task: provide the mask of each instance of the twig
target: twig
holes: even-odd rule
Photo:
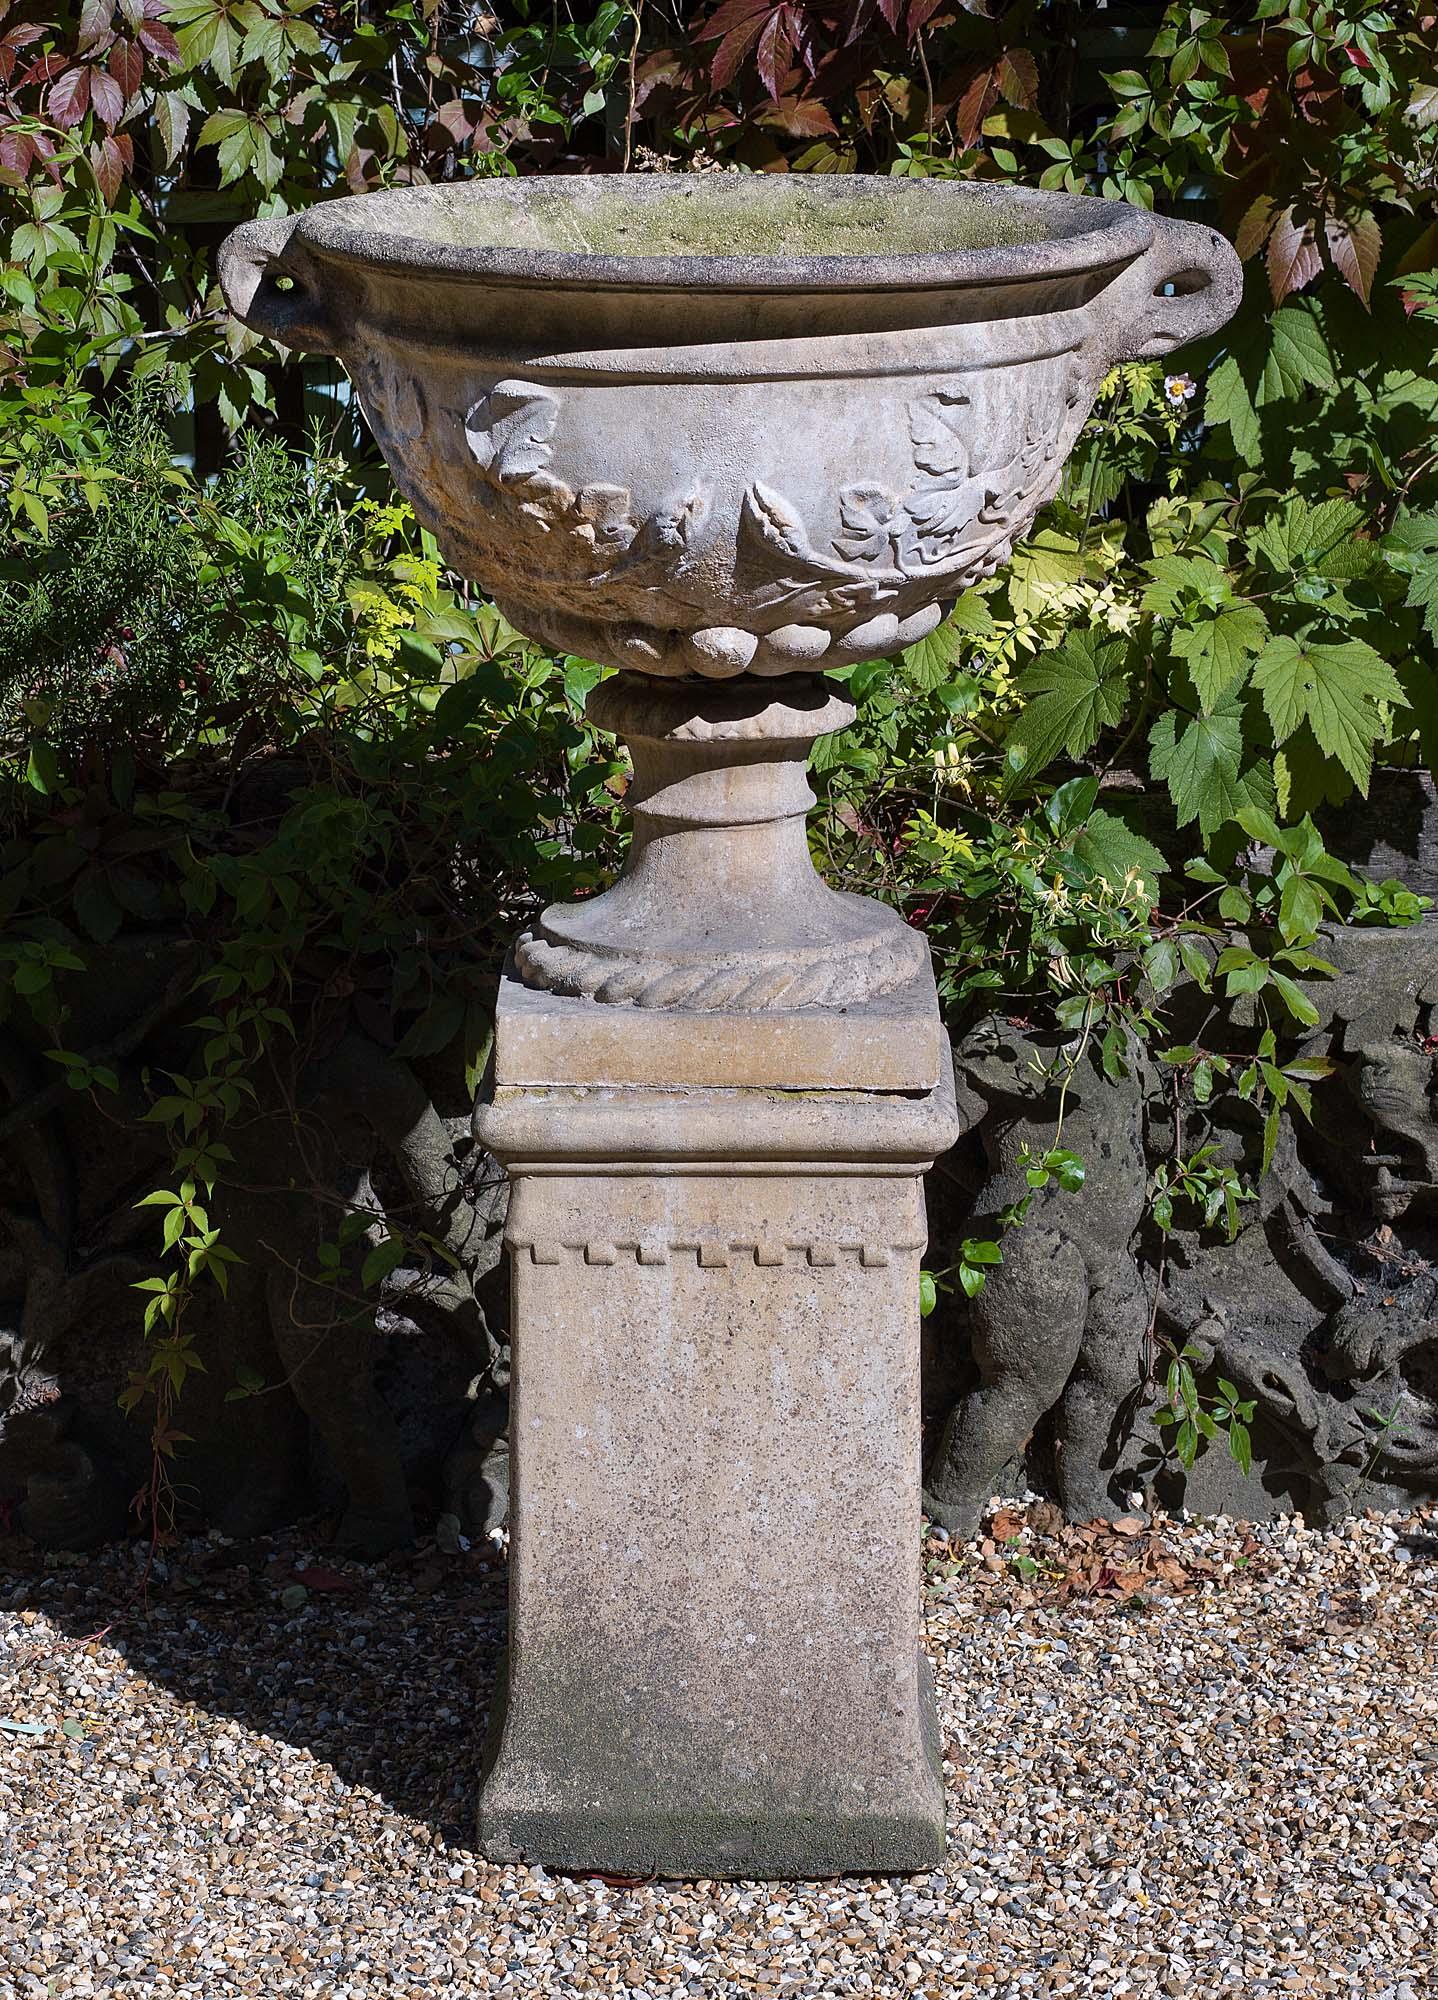
[[[637,90],[637,57],[641,37],[644,0],[629,0],[633,17],[633,32],[628,57],[627,74],[628,88],[625,120],[622,171],[629,172],[631,163],[634,115]]]

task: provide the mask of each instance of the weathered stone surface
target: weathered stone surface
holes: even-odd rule
[[[733,1055],[755,1083],[791,1075],[795,1053],[809,1041],[815,1051],[814,1083],[831,1083],[862,1050],[843,1043],[826,1052],[827,1023],[850,1019],[863,1037],[861,1001],[896,996],[917,1031],[895,1083],[932,1089],[938,1074],[937,1020],[930,1000],[926,942],[883,903],[830,888],[817,873],[809,852],[806,816],[814,801],[805,766],[814,740],[853,721],[854,706],[827,683],[802,680],[660,685],[624,674],[592,691],[590,717],[624,735],[634,760],[634,836],[621,880],[600,897],[547,909],[515,945],[515,967],[527,985],[644,1010],[652,1024],[642,1042],[655,1066],[647,1074],[670,1083],[731,1081],[714,1063]],[[741,1033],[744,1014],[764,1016],[764,1032],[750,1039]],[[740,1032],[716,1035],[709,1016],[733,1016]]]
[[[1122,1415],[1143,1376],[1150,1307],[1133,1244],[1146,1204],[1145,1126],[1147,1067],[1135,1049],[1128,1077],[1111,1083],[1095,1056],[1084,1059],[1065,1093],[1064,1142],[1086,1162],[1086,1181],[1081,1196],[1067,1196],[1053,1184],[1037,1197],[1025,1224],[1004,1237],[1004,1257],[969,1308],[966,1324],[978,1380],[952,1411],[928,1469],[924,1499],[932,1516],[965,1536],[973,1532],[985,1503],[1045,1417],[1051,1417],[1056,1494],[1070,1518],[1083,1520],[1127,1510],[1123,1495],[1135,1482]],[[993,1017],[981,1023],[954,1051],[966,1121],[977,1127],[984,1153],[985,1173],[967,1234],[1001,1235],[1000,1213],[1029,1193],[1023,1162],[1051,1145],[1060,1106],[1053,1048],[1037,1049],[1031,1036]]]
[[[515,1179],[506,1237],[513,1264],[516,1375],[511,1417],[513,1496],[511,1657],[479,1813],[485,1851],[577,1868],[701,1876],[793,1876],[920,1869],[944,1851],[940,1769],[918,1649],[918,1267],[925,1237],[920,1172],[955,1130],[950,1091],[805,1093],[779,1088],[670,1092],[600,1083],[585,1091],[497,1087],[477,1129]],[[507,1071],[510,1022],[523,1019],[529,997],[506,981],[498,1018],[496,1070]],[[570,999],[571,1033],[580,1047],[598,1003]],[[638,1045],[649,1032],[645,1013],[613,1009]]]
[[[1270,1173],[1259,1180],[1260,1120],[1241,1104],[1213,1118],[1153,1073],[1134,1050],[1130,1077],[1111,1084],[1086,1060],[1070,1093],[1064,1140],[1085,1159],[1089,1176],[1080,1194],[1042,1196],[978,1298],[950,1320],[949,1355],[960,1391],[939,1427],[925,1482],[931,1510],[958,1531],[970,1531],[988,1494],[1030,1484],[1055,1496],[1073,1519],[1124,1512],[1143,1490],[1173,1504],[1255,1518],[1292,1510],[1331,1519],[1365,1506],[1406,1506],[1438,1485],[1438,924],[1331,932],[1322,947],[1340,975],[1311,989],[1324,1014],[1301,1048],[1333,1063],[1333,1077],[1315,1091],[1313,1123],[1286,1122]],[[957,1234],[984,1234],[1022,1185],[1017,1155],[1025,1142],[1041,1152],[1053,1136],[1056,1093],[1035,1078],[1035,1055],[1050,1065],[1055,1051],[1002,1019],[980,1023],[955,1049],[974,1191],[951,1225]],[[1187,1477],[1162,1459],[1152,1418],[1170,1351],[1188,1344],[1207,1391],[1221,1375],[1255,1404],[1253,1473],[1246,1478],[1222,1448],[1205,1451]],[[1259,1183],[1233,1242],[1179,1210],[1173,1232],[1161,1238],[1147,1215],[1148,1174],[1173,1153],[1176,1115],[1190,1147],[1203,1143]],[[1205,1027],[1208,1046],[1239,1047],[1253,1028],[1238,1001],[1231,1020]],[[1211,1001],[1193,991],[1194,1020],[1210,1015]]]
[[[844,175],[783,184],[741,176],[671,176],[645,181],[577,177],[366,194],[234,231],[220,252],[220,279],[234,312],[260,331],[343,359],[396,480],[453,565],[485,586],[521,631],[626,672],[593,703],[635,749],[636,835],[624,880],[596,902],[546,911],[515,948],[527,984],[657,1011],[846,1007],[907,986],[922,968],[923,946],[887,910],[822,885],[805,853],[803,759],[813,736],[847,719],[837,688],[812,676],[905,647],[932,630],[959,592],[998,568],[1048,499],[1102,381],[1117,360],[1156,355],[1224,323],[1242,292],[1237,257],[1212,229],[1058,192]],[[732,699],[696,704],[696,683]]]
[[[670,176],[644,181],[554,177],[393,191],[322,204],[299,217],[246,224],[221,249],[220,280],[238,316],[293,345],[338,353],[356,380],[369,422],[401,486],[454,565],[487,585],[520,627],[563,649],[647,675],[710,678],[780,675],[877,656],[922,636],[963,587],[994,571],[1049,497],[1103,377],[1116,360],[1157,354],[1224,323],[1242,291],[1237,259],[1213,230],[1058,192],[859,176]]]

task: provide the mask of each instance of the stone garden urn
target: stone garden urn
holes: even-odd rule
[[[224,294],[241,320],[288,345],[340,356],[398,484],[449,560],[537,640],[620,670],[590,695],[590,716],[625,737],[633,756],[634,841],[620,882],[582,905],[549,908],[517,942],[504,976],[478,1135],[510,1172],[513,1325],[511,1641],[480,1800],[480,1842],[489,1856],[640,1875],[782,1877],[919,1870],[944,1852],[940,1748],[919,1640],[918,1268],[925,1237],[921,1174],[956,1135],[951,1066],[924,939],[882,905],[825,886],[807,852],[807,752],[854,713],[831,668],[897,651],[933,629],[959,591],[998,568],[1048,499],[1106,372],[1218,328],[1241,292],[1235,253],[1214,231],[1114,203],[1016,188],[869,178],[717,175],[480,181],[358,196],[236,230],[220,253]]]

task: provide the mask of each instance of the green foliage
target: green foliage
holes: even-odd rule
[[[1191,1470],[1199,1455],[1210,1445],[1224,1439],[1230,1457],[1246,1477],[1252,1463],[1251,1426],[1257,1403],[1242,1397],[1233,1383],[1218,1376],[1212,1395],[1202,1393],[1193,1364],[1205,1361],[1201,1348],[1187,1344],[1180,1349],[1172,1349],[1165,1380],[1165,1401],[1154,1410],[1152,1421],[1162,1431],[1172,1428],[1169,1450],[1185,1472]]]
[[[181,1440],[171,1418],[187,1374],[206,1365],[190,1334],[188,1306],[199,1286],[227,1291],[235,1254],[222,1236],[235,1126],[289,1100],[318,1022],[332,1035],[347,1017],[405,1061],[452,1051],[475,1088],[488,1044],[495,973],[513,925],[540,900],[584,893],[609,877],[626,770],[583,722],[582,697],[596,676],[589,663],[554,659],[520,639],[488,605],[469,606],[442,580],[433,549],[405,509],[358,498],[342,465],[321,455],[302,461],[256,438],[210,492],[172,468],[148,404],[95,427],[96,461],[116,471],[95,509],[76,486],[58,493],[48,530],[0,585],[0,967],[0,1028],[43,1048],[69,1088],[102,1100],[119,1086],[105,1052],[71,1046],[69,1025],[80,984],[103,973],[106,949],[122,927],[189,943],[179,956],[192,1057],[182,1072],[151,1077],[148,1103],[127,1113],[164,1131],[174,1176],[139,1203],[156,1211],[156,1274],[141,1281],[147,1359],[125,1392],[126,1407],[151,1404],[156,1454],[167,1459]],[[391,1235],[360,1260],[357,1285],[372,1290],[401,1259],[426,1265],[444,1250]],[[327,1279],[341,1277],[339,1253],[372,1219],[346,1217]]]
[[[1113,372],[1047,513],[1004,573],[967,593],[940,629],[900,658],[843,670],[860,719],[816,748],[815,854],[836,882],[890,898],[932,937],[950,1020],[996,1006],[1051,1037],[1057,1096],[1090,1053],[1117,1078],[1146,1044],[1186,1111],[1151,1193],[1156,1227],[1240,1228],[1287,1117],[1312,1115],[1326,926],[1415,921],[1422,904],[1399,883],[1364,884],[1326,850],[1322,831],[1381,766],[1434,762],[1438,747],[1438,98],[1438,22],[1411,5],[1347,12],[1317,0],[1107,14],[1057,0],[902,6],[887,0],[730,0],[706,9],[518,1],[460,21],[436,5],[329,10],[298,0],[73,0],[44,19],[0,12],[0,815],[0,1012],[42,1036],[60,1089],[115,1098],[115,1063],[66,1042],[67,996],[124,925],[175,926],[197,942],[194,1062],[148,1105],[175,1153],[155,1229],[165,1268],[147,1292],[157,1439],[173,1448],[170,1400],[195,1358],[184,1328],[188,1287],[222,1284],[226,1128],[298,1049],[311,1009],[344,992],[406,1057],[483,1059],[492,976],[504,941],[533,902],[594,888],[611,869],[624,770],[582,717],[596,668],[530,647],[442,568],[370,459],[352,406],[337,421],[332,369],[272,352],[222,312],[210,258],[229,224],[366,187],[565,166],[876,172],[1065,187],[1209,220],[1235,238],[1249,274],[1241,312],[1206,348]],[[1084,1199],[1060,1112],[1028,1193]],[[924,1292],[980,1290],[1002,1247],[974,1238]],[[1224,1102],[1250,1120],[1249,1156],[1235,1162],[1210,1136]],[[361,1289],[411,1248],[391,1237],[358,1257]],[[198,477],[171,449],[214,411]],[[260,438],[261,412],[278,411],[290,450]],[[257,796],[257,834],[236,838],[235,811]],[[349,1283],[344,1224],[324,1269]],[[1181,996],[1198,991],[1209,1012],[1172,1026]],[[1234,1442],[1245,1420],[1197,1405]]]

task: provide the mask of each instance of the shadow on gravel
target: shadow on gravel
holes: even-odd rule
[[[430,1544],[376,1563],[339,1562],[311,1542],[286,1534],[239,1545],[191,1541],[160,1552],[144,1585],[146,1549],[129,1543],[79,1557],[49,1555],[0,1537],[0,1609],[44,1611],[74,1644],[103,1632],[137,1671],[179,1700],[301,1749],[332,1766],[345,1783],[369,1787],[392,1807],[429,1824],[442,1845],[468,1847],[472,1841],[484,1731],[505,1635],[507,1568],[492,1548],[447,1554]]]

